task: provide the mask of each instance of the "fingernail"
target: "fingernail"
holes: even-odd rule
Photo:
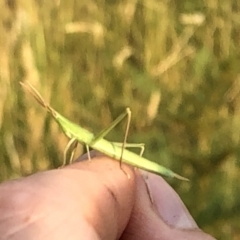
[[[83,161],[88,159],[88,157],[86,153],[80,156],[75,160],[74,161],[74,162],[78,162]]]
[[[90,155],[91,159],[96,157],[99,156],[103,156],[105,155],[95,150],[91,150],[93,151],[90,151]],[[86,160],[90,159],[89,158],[89,157],[87,153],[86,153],[82,155],[77,158],[74,162],[78,162]]]
[[[166,181],[162,178],[156,175],[149,173],[144,172],[146,171],[141,171],[141,173],[144,178],[147,185],[154,205],[156,210],[161,218],[168,224],[176,228],[181,229],[193,229],[198,227],[196,223],[178,195]],[[187,183],[179,183],[182,184],[189,184]]]

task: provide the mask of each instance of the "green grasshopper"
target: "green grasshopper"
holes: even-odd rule
[[[65,134],[70,140],[64,152],[64,160],[63,165],[67,164],[66,163],[66,157],[68,151],[72,146],[75,150],[78,142],[85,144],[87,148],[88,157],[90,160],[89,147],[90,147],[112,158],[120,161],[120,168],[125,172],[122,168],[122,162],[141,169],[160,175],[168,177],[175,178],[182,180],[188,181],[188,179],[179,175],[175,173],[169,169],[154,162],[142,157],[142,155],[144,148],[144,144],[132,144],[126,143],[127,135],[130,123],[131,113],[130,109],[128,108],[117,118],[114,120],[110,126],[99,133],[100,134],[95,135],[89,131],[78,125],[72,122],[63,116],[55,110],[48,104],[44,101],[42,97],[34,87],[29,83],[23,83],[19,83],[41,104],[51,115],[59,125],[62,129]],[[117,143],[108,141],[103,138],[127,115],[128,119],[123,143]],[[139,147],[142,149],[140,155],[138,155],[126,149],[126,147]],[[70,163],[72,161],[74,153],[74,149],[71,153]]]

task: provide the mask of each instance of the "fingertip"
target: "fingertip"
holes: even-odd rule
[[[114,229],[116,234],[115,238],[121,236],[130,218],[135,199],[136,186],[134,169],[124,164],[123,164],[121,169],[119,165],[119,161],[117,161],[100,154],[96,151],[91,151],[91,161],[83,161],[88,159],[87,155],[80,157],[72,164],[64,168],[67,169],[78,169],[85,172],[86,176],[85,179],[80,184],[88,185],[92,181],[96,182],[96,186],[100,184],[104,190],[97,194],[99,187],[92,187],[89,191],[97,192],[94,195],[95,199],[91,208],[96,209],[97,214],[91,219],[96,230],[105,240],[111,231],[111,236],[113,236]]]

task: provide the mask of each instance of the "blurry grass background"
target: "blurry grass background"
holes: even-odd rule
[[[240,193],[239,175],[240,157],[240,67],[240,2],[232,0],[183,1],[165,0],[93,0],[54,0],[50,1],[38,0],[0,0],[0,181],[21,177],[42,170],[55,168],[61,164],[64,149],[68,140],[46,113],[31,97],[22,91],[19,81],[28,81],[34,85],[54,108],[70,119],[96,132],[104,128],[128,106],[132,109],[133,115],[129,137],[129,142],[146,142],[145,156],[191,179],[189,184],[175,180],[171,182],[190,210],[200,227],[212,234],[218,239],[239,239]],[[120,125],[108,136],[109,140],[122,141],[124,125]]]

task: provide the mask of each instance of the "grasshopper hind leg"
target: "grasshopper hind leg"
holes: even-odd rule
[[[131,112],[130,108],[127,108],[126,111],[127,121],[125,131],[124,138],[122,146],[121,154],[120,159],[120,166],[121,170],[125,173],[128,179],[130,179],[130,175],[124,170],[122,166],[123,154],[125,148],[127,143],[127,139],[129,131],[130,124],[131,120]]]
[[[129,174],[122,168],[122,161],[123,153],[126,143],[129,130],[130,123],[131,117],[131,112],[130,108],[126,108],[125,111],[114,120],[109,127],[103,130],[97,135],[96,135],[95,139],[91,142],[92,145],[107,135],[118,123],[122,121],[122,119],[126,117],[127,115],[127,122],[124,136],[124,140],[122,144],[121,145],[122,148],[121,153],[119,160],[120,162],[120,166],[121,170],[125,173],[128,178],[130,178]]]

